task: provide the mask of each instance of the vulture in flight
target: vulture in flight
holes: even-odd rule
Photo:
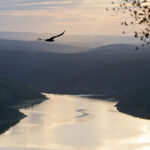
[[[39,38],[37,39],[41,41],[42,40],[43,41],[50,42],[54,42],[55,40],[54,39],[63,35],[64,35],[65,31],[61,33],[61,34],[51,37],[47,39],[43,39]]]

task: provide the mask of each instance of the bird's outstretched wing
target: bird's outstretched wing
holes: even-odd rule
[[[47,39],[44,40],[48,41],[52,41],[56,38],[61,36],[64,35],[65,31],[60,34]]]
[[[52,37],[50,38],[54,38],[53,39],[61,36],[64,35],[65,31],[60,34]]]

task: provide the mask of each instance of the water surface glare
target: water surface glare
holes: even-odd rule
[[[114,106],[116,104],[113,102],[109,102],[79,97],[77,96],[62,95],[46,94],[50,99],[42,103],[31,108],[20,110],[28,116],[15,126],[0,136],[0,150],[150,150],[150,121],[142,119],[132,117],[128,115],[118,112]]]

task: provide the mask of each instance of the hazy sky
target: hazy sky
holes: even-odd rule
[[[35,32],[60,32],[66,30],[70,34],[117,34],[121,34],[122,29],[120,29],[120,15],[115,15],[113,18],[110,13],[105,10],[107,7],[111,7],[111,0],[0,0],[0,21],[1,19],[0,27],[0,31]]]

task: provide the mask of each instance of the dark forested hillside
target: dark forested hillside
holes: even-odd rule
[[[10,50],[0,50],[0,77],[2,78],[6,77],[18,79],[33,85],[42,91],[46,92],[67,93],[111,93],[115,92],[118,93],[122,92],[126,92],[135,88],[149,84],[150,68],[150,53],[149,48],[145,48],[135,51],[135,46],[129,45],[109,45],[89,50],[88,52],[84,52],[75,54],[64,54],[48,52],[38,51],[24,51],[19,50],[11,51],[11,48],[9,47]]]
[[[117,107],[119,111],[132,115],[138,117],[150,119],[150,84],[146,85],[148,86],[144,85],[144,86],[137,89],[132,89],[134,90],[125,93],[118,98],[119,103],[117,103],[116,107]]]
[[[44,96],[40,94],[40,92],[31,86],[25,84],[18,81],[5,79],[1,79],[0,82],[0,105],[13,106],[18,105],[23,103],[27,103],[25,102],[29,100],[27,99],[33,99],[44,98]]]
[[[119,45],[110,45],[101,47],[84,52],[73,54],[66,54],[50,52],[41,51],[23,50],[19,50],[17,49],[12,51],[10,46],[7,50],[0,50],[0,77],[2,78],[7,77],[12,78],[28,83],[37,88],[42,92],[59,93],[76,94],[74,93],[86,94],[84,93],[93,94],[104,94],[108,96],[113,96],[117,97],[121,96],[120,101],[124,99],[123,96],[127,95],[133,91],[138,93],[139,90],[144,88],[148,88],[150,84],[149,75],[150,77],[150,52],[149,47],[144,47],[137,51],[135,50],[135,46],[129,45],[117,44]],[[140,93],[141,98],[144,98],[145,93]],[[32,50],[32,44],[31,47]]]
[[[22,76],[22,80],[26,81],[31,83],[43,91],[63,93],[110,93],[115,92],[119,93],[122,92],[126,92],[135,88],[149,84],[150,68],[150,53],[148,49],[144,49],[140,51],[135,51],[134,46],[128,45],[110,45],[112,46],[107,46],[91,50],[87,53],[80,53],[75,55],[71,55],[67,57],[62,59],[64,61],[58,62],[56,58],[55,63],[54,63],[43,66],[33,70]]]

